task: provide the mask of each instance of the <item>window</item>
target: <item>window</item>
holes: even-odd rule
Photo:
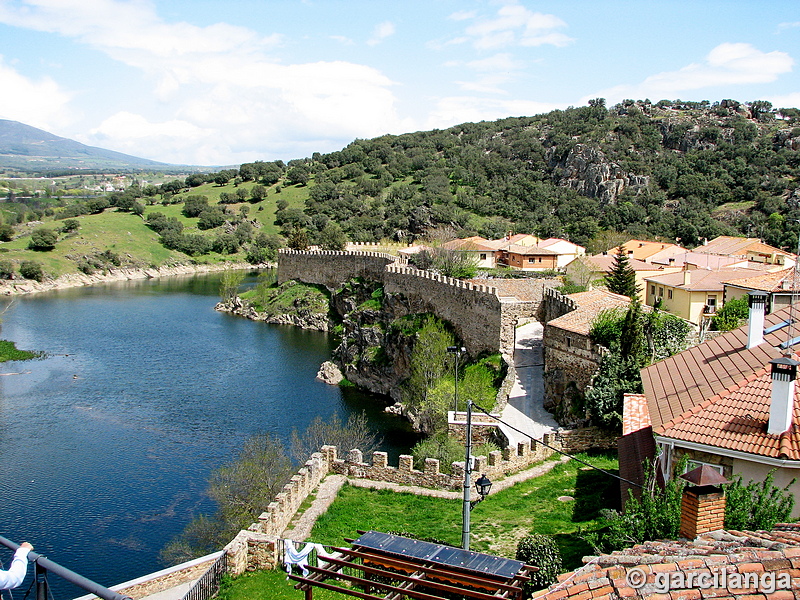
[[[486,260],[487,256],[486,253],[481,253],[480,256],[480,260]]]
[[[664,288],[660,286],[659,285],[658,291],[658,295],[659,297],[663,297],[664,293]]]
[[[572,341],[571,337],[567,336],[566,339],[566,343],[567,347],[572,347]]]
[[[716,308],[717,300],[717,296],[715,295],[709,295],[706,303],[709,309],[709,312],[715,312]]]
[[[668,289],[667,292],[667,297],[669,300],[673,299],[673,291],[672,289]]]
[[[531,257],[528,260],[529,263],[533,263],[535,262],[535,258]]]
[[[694,469],[704,465],[713,469],[717,471],[720,475],[724,475],[724,467],[721,465],[713,464],[705,462],[693,460],[687,460],[685,469],[683,473],[686,473]]]
[[[651,285],[651,295],[655,295],[656,291],[656,287],[655,285]]]

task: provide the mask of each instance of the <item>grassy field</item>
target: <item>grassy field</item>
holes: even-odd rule
[[[543,533],[555,536],[566,565],[571,568],[578,566],[582,556],[591,553],[591,548],[575,533],[599,527],[598,516],[601,509],[615,507],[619,499],[618,480],[573,461],[558,464],[547,474],[493,494],[472,510],[471,549],[513,558],[518,540],[529,532]],[[332,506],[317,522],[312,532],[312,539],[325,544],[340,545],[345,537],[357,538],[357,530],[406,531],[421,537],[435,538],[454,545],[461,545],[461,502],[456,501],[345,486]],[[613,471],[617,469],[617,457],[608,455],[581,456],[589,462],[604,469]],[[574,497],[573,501],[557,500],[565,496]]]
[[[562,553],[565,571],[580,567],[582,556],[591,554],[591,548],[580,538],[580,532],[599,528],[599,511],[604,508],[616,508],[619,496],[618,480],[574,461],[557,464],[551,471],[539,477],[492,494],[471,512],[471,546],[473,550],[514,558],[517,541],[531,531],[553,535]],[[456,501],[345,486],[329,510],[319,518],[311,534],[311,541],[337,546],[346,545],[343,538],[358,538],[357,530],[403,531],[425,538],[435,538],[454,545],[461,545],[461,501]],[[293,588],[294,582],[286,580],[286,573],[279,570],[249,573],[226,583],[220,595],[221,600],[246,600],[257,597],[280,600],[301,599],[304,593]],[[609,454],[579,455],[583,460],[614,473],[618,466],[616,456]],[[321,600],[332,600],[342,596],[316,588],[313,595]]]

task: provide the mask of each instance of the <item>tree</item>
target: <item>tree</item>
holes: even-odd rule
[[[308,247],[308,237],[305,229],[296,224],[290,234],[287,240],[287,247],[294,250],[306,250]]]
[[[238,295],[239,288],[245,276],[245,272],[242,270],[227,269],[222,273],[220,285],[220,296],[223,303],[229,301]]]
[[[69,233],[79,230],[80,222],[76,219],[65,219],[62,224],[61,231],[64,233]]]
[[[57,233],[50,229],[42,227],[34,230],[31,234],[31,239],[27,247],[32,250],[43,251],[49,251],[55,248],[58,237]]]
[[[774,485],[774,479],[775,469],[772,469],[762,482],[751,481],[745,485],[740,474],[735,475],[726,490],[725,528],[730,529],[741,530],[770,530],[779,522],[789,521],[795,502],[795,498],[788,488],[794,484],[794,478],[782,489]]]
[[[748,300],[746,296],[741,297],[729,300],[718,310],[712,319],[711,327],[715,330],[722,331],[730,331],[737,328],[746,322],[749,312]]]
[[[317,242],[323,250],[333,250],[340,251],[345,249],[347,242],[347,238],[338,223],[332,222],[328,222],[317,235]]]
[[[210,209],[207,196],[196,195],[192,195],[186,197],[182,211],[183,215],[189,218],[198,217],[203,212]]]
[[[619,246],[614,257],[614,262],[605,277],[605,284],[609,291],[632,298],[637,295],[641,289],[636,283],[635,272],[629,263],[628,258],[623,247]]]
[[[365,456],[371,456],[372,452],[379,449],[380,440],[370,426],[366,414],[364,412],[357,414],[351,414],[344,425],[336,412],[329,420],[324,420],[317,415],[303,434],[299,435],[296,430],[292,430],[291,443],[291,454],[294,461],[301,464],[308,460],[311,454],[319,451],[323,445],[336,445],[341,453],[345,453],[351,449],[360,449]]]
[[[13,240],[14,236],[14,230],[12,226],[8,224],[0,224],[0,241],[9,241]]]
[[[22,277],[40,282],[44,279],[44,275],[41,263],[34,261],[23,261],[20,266],[19,270]]]

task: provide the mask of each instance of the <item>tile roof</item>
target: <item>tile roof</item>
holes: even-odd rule
[[[750,350],[746,348],[747,330],[746,326],[721,335],[642,369],[642,382],[654,430],[662,432],[664,427],[675,425],[683,418],[688,419],[685,431],[700,425],[691,415],[701,403],[707,408],[727,395],[726,403],[737,402],[739,416],[749,415],[755,419],[758,413],[750,406],[755,394],[762,394],[760,402],[765,403],[763,388],[756,381],[771,359],[779,358],[783,353],[776,347],[786,340],[789,333],[786,327],[764,335],[764,342]],[[787,320],[791,309],[788,307],[765,316],[765,329]],[[709,417],[702,434],[692,429],[695,440],[706,443],[711,432],[711,423],[719,417]],[[737,421],[730,420],[726,426],[736,431],[745,431],[744,418]],[[767,448],[768,442],[763,441],[759,447]]]
[[[557,255],[558,253],[552,250],[551,250],[537,246],[527,246],[511,243],[501,248],[510,253],[522,255]]]
[[[602,254],[585,257],[589,264],[594,267],[596,271],[608,272],[614,263],[616,257],[612,254]],[[628,262],[631,268],[635,271],[662,271],[664,266],[651,264],[638,259],[629,257]]]
[[[662,265],[666,267],[683,267],[684,264],[688,264],[698,268],[707,268],[716,269],[738,265],[747,266],[747,259],[740,257],[735,257],[693,252],[684,252],[666,257],[654,257],[649,261],[653,264]]]
[[[766,254],[770,254],[774,253],[785,256],[793,256],[792,254],[763,243],[759,238],[747,238],[731,236],[719,236],[707,243],[696,248],[694,252],[727,255],[743,255],[749,252]]]
[[[665,250],[673,249],[677,252],[684,252],[685,249],[674,244],[661,242],[656,242],[632,239],[621,245],[629,256],[640,260],[644,260],[656,254],[661,253]],[[608,250],[609,255],[616,253],[616,247]]]
[[[794,590],[800,589],[800,524],[779,524],[771,531],[717,531],[702,535],[695,540],[645,542],[621,551],[584,559],[585,565],[575,571],[560,575],[558,583],[533,594],[533,598],[544,600],[619,600],[627,598],[642,598],[650,600],[697,600],[709,598],[724,600],[739,598],[750,600],[795,600]],[[775,589],[771,592],[751,583],[759,583],[773,581]],[[637,575],[643,576],[643,585],[635,588],[630,585]],[[665,590],[664,582],[673,584]]]
[[[635,432],[652,425],[648,408],[645,394],[625,394],[623,417],[623,436]]]
[[[603,289],[595,289],[588,291],[571,294],[566,296],[576,302],[578,308],[555,319],[550,320],[546,325],[583,335],[588,335],[592,324],[597,315],[604,310],[616,308],[626,309],[631,301],[628,297],[616,294]]]
[[[792,291],[794,269],[790,268],[774,272],[766,273],[743,279],[739,279],[729,282],[737,287],[760,291],[769,292]],[[800,289],[800,282],[798,282],[797,289]]]
[[[442,247],[454,251],[481,251],[494,252],[494,248],[486,244],[487,240],[478,236],[472,236],[472,237],[461,239],[454,239],[442,244]]]
[[[741,278],[751,277],[764,272],[759,270],[747,268],[734,268],[717,270],[693,269],[688,271],[690,279],[689,284],[684,284],[684,271],[645,277],[645,281],[691,291],[717,291],[722,292],[724,288],[723,282],[735,280]]]

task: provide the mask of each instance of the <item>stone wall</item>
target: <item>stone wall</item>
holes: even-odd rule
[[[478,285],[406,266],[392,266],[387,267],[384,279],[384,289],[387,294],[400,294],[406,297],[411,313],[423,313],[430,312],[451,323],[470,355],[474,356],[484,351],[496,353],[501,346],[502,313],[500,300],[494,287]]]
[[[322,285],[333,291],[350,279],[358,277],[373,281],[383,282],[386,266],[395,262],[401,262],[405,260],[389,254],[377,252],[301,251],[281,249],[278,255],[277,279],[279,284],[294,279],[307,283]]]
[[[548,322],[572,311],[578,308],[577,303],[572,299],[562,294],[557,290],[553,288],[545,288],[539,312],[539,319],[543,324],[547,324]]]

